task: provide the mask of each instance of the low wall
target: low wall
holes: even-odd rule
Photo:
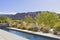
[[[22,32],[31,34],[41,36],[54,39],[55,40],[60,40],[60,36],[54,35],[50,33],[48,33],[36,32],[25,30],[14,28],[9,27],[9,29],[16,30]]]

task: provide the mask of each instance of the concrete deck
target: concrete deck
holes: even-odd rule
[[[8,32],[0,29],[0,40],[29,40],[23,37],[18,36],[14,34]]]
[[[48,33],[36,32],[25,30],[14,28],[9,28],[12,29],[24,32],[33,34],[43,36],[53,38],[59,39],[60,40],[60,34],[59,36],[57,35],[53,35],[55,34]]]

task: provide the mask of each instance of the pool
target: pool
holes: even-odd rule
[[[31,34],[22,32],[16,30],[6,29],[2,29],[4,30],[14,34],[22,37],[26,38],[30,40],[58,40],[56,39],[51,38],[40,36]]]

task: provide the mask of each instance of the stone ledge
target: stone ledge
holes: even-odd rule
[[[41,36],[47,37],[51,38],[58,39],[60,40],[60,36],[54,35],[50,33],[48,33],[36,32],[25,30],[14,28],[8,28],[10,29],[20,31],[27,33],[29,33]]]

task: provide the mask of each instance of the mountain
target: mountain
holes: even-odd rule
[[[1,16],[6,16],[11,18],[15,20],[24,20],[25,16],[29,16],[28,15],[32,17],[33,19],[36,15],[37,14],[41,12],[42,11],[37,11],[39,12],[33,12],[21,13],[17,13],[14,15],[10,14],[12,15],[5,14],[7,15],[3,14],[5,15],[0,15]],[[60,17],[60,14],[57,15]]]
[[[37,12],[33,12],[21,13],[17,13],[14,15],[0,15],[1,16],[6,16],[11,18],[15,20],[24,20],[25,16],[29,16],[28,15],[32,17],[33,19],[36,15],[37,14],[41,11]]]
[[[22,20],[26,17],[24,16],[28,16],[28,15],[32,17],[33,19],[36,15],[37,14],[39,13],[37,12],[29,12],[27,13],[16,13],[18,14],[14,15],[15,19],[19,19]]]

